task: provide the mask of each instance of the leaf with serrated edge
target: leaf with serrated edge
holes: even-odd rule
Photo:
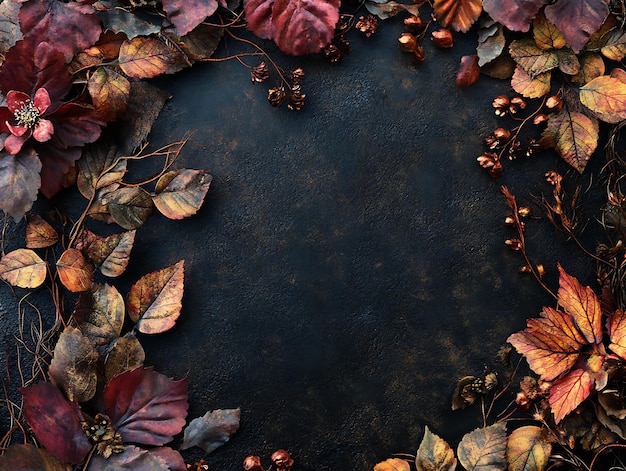
[[[47,265],[35,252],[29,249],[17,249],[6,254],[0,261],[0,277],[12,286],[24,288],[38,288],[45,280],[47,272]]]
[[[607,329],[611,343],[610,342],[609,349],[623,359],[626,359],[626,316],[625,311],[618,309],[607,318]]]
[[[520,427],[512,431],[508,438],[506,452],[509,471],[544,471],[548,463],[552,447],[551,443],[546,439],[544,431],[539,427],[530,425]]]
[[[457,452],[459,461],[464,468],[468,471],[501,471],[506,468],[506,425],[503,421],[487,427],[477,429],[464,435],[458,447]]]
[[[81,251],[71,248],[64,251],[56,264],[57,268],[57,273],[62,284],[71,292],[80,292],[88,290],[91,286],[93,278],[93,267],[87,261]]]
[[[240,416],[240,408],[235,409],[220,409],[212,411],[208,411],[204,416],[193,419],[184,430],[184,435],[183,442],[180,448],[183,450],[196,446],[202,449],[207,453],[210,453],[227,442],[230,438],[239,428]]]
[[[447,442],[435,434],[431,432],[426,425],[424,435],[416,454],[415,464],[418,471],[453,471],[456,467],[457,461],[454,455],[454,452]]]
[[[559,288],[557,296],[559,304],[566,312],[572,316],[579,330],[585,337],[588,343],[594,343],[599,344],[602,340],[602,316],[600,303],[598,298],[589,286],[583,287],[581,283],[575,278],[567,273],[559,263],[558,267],[559,273]]]
[[[437,19],[444,27],[448,27],[460,32],[467,32],[477,19],[482,11],[482,0],[435,0],[433,6]]]
[[[108,355],[105,362],[105,378],[107,382],[116,376],[127,371],[131,371],[142,366],[145,360],[145,352],[142,346],[134,334],[128,332],[125,336],[118,338]]]
[[[511,79],[511,86],[516,92],[527,98],[538,98],[545,95],[550,91],[551,83],[551,71],[540,74],[533,78],[521,67],[518,65],[515,69],[513,76]]]
[[[182,260],[176,264],[144,276],[132,286],[126,301],[128,315],[137,325],[138,330],[143,333],[150,334],[162,333],[172,328],[180,314],[184,283],[184,261]]]
[[[519,31],[526,32],[529,30],[531,22],[535,17],[539,11],[545,4],[547,0],[483,0],[483,8],[489,15],[493,19],[513,31]]]
[[[594,379],[591,372],[583,369],[575,369],[555,381],[550,388],[549,403],[554,415],[555,423],[559,423],[564,417],[578,407],[590,394],[593,388]]]
[[[30,249],[41,248],[46,248],[55,245],[59,240],[59,235],[51,225],[40,216],[36,214],[28,216],[28,223],[26,229],[26,247]]]
[[[530,38],[521,39],[513,41],[509,47],[510,54],[514,61],[527,72],[530,77],[534,78],[538,75],[558,67],[558,57],[555,51],[550,50],[546,51],[541,49],[536,45],[534,40]]]
[[[546,6],[544,10],[546,18],[556,26],[562,33],[570,47],[577,53],[581,51],[591,35],[597,31],[605,20],[609,12],[608,6],[606,0],[560,0]]]
[[[566,46],[567,44],[562,34],[555,25],[546,19],[542,11],[541,11],[533,21],[533,36],[536,44],[541,50],[560,49]]]
[[[125,74],[132,78],[136,78],[140,79],[151,78],[165,73],[176,63],[181,53],[168,46],[163,42],[155,38],[141,36],[126,41],[121,44],[118,62],[120,67]]]
[[[405,460],[397,458],[391,458],[381,462],[377,463],[374,468],[374,471],[410,471],[410,467],[409,463]]]
[[[608,123],[618,123],[626,118],[626,84],[614,77],[603,75],[592,80],[580,88],[580,99],[581,103],[592,111],[601,120]]]
[[[209,189],[212,179],[211,175],[202,170],[184,169],[165,173],[158,181],[155,190],[156,194],[153,198],[153,202],[156,208],[165,216],[171,219],[180,219],[194,215],[200,208]]]
[[[123,327],[125,306],[123,298],[116,288],[107,284],[102,285],[94,284],[89,291],[82,293],[78,301],[74,316],[82,333],[91,340],[96,347],[103,347],[107,346],[118,337]]]
[[[591,156],[596,149],[598,141],[599,130],[597,121],[581,113],[569,111],[565,108],[557,114],[550,117],[548,124],[542,135],[541,141],[544,146],[554,148],[565,161],[581,173],[583,172],[588,161]]]

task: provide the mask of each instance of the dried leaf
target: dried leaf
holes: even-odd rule
[[[120,46],[119,60],[119,65],[123,72],[130,77],[139,79],[150,78],[166,73],[180,58],[180,52],[170,47],[163,42],[153,37],[145,37],[141,36],[126,41]]]
[[[575,369],[553,383],[550,390],[549,403],[554,415],[554,419],[557,424],[568,414],[581,404],[590,394],[593,388],[594,380],[591,372],[583,369]]]
[[[114,377],[122,373],[136,369],[142,366],[145,360],[145,353],[143,348],[135,335],[131,332],[117,339],[113,347],[107,357],[105,364],[105,380],[108,382]]]
[[[543,5],[547,3],[547,0],[483,0],[483,8],[489,15],[493,19],[513,31],[527,32],[530,28],[531,21],[537,14]]]
[[[374,471],[410,471],[410,467],[409,463],[405,460],[397,458],[391,458],[386,460],[375,465]]]
[[[495,424],[487,427],[477,429],[464,435],[458,447],[457,452],[458,458],[462,466],[468,471],[500,471],[506,468],[506,424],[501,421]]]
[[[144,276],[132,286],[126,301],[128,316],[136,323],[139,331],[146,334],[162,333],[173,327],[180,314],[184,283],[184,261],[182,260],[175,264]]]
[[[406,12],[411,15],[419,16],[420,4],[415,4],[411,5],[395,2],[397,1],[388,1],[382,2],[374,0],[369,0],[364,4],[370,14],[374,15],[383,20],[393,17],[402,12]]]
[[[71,248],[64,251],[56,264],[58,276],[62,284],[71,292],[80,292],[88,290],[91,286],[93,278],[93,267],[87,261],[81,252],[76,249]]]
[[[551,71],[540,74],[533,78],[521,67],[518,64],[511,80],[511,86],[516,92],[527,98],[537,98],[545,95],[550,91],[551,83]]]
[[[578,56],[580,67],[579,72],[571,78],[572,82],[581,85],[583,85],[600,76],[604,75],[605,71],[605,64],[603,59],[598,53],[590,52],[586,52]]]
[[[45,280],[47,272],[47,265],[35,252],[29,249],[18,249],[4,255],[0,261],[0,277],[12,286],[23,288],[38,288]]]
[[[183,170],[166,172],[158,181],[155,190],[156,194],[152,199],[155,206],[163,215],[171,219],[181,219],[195,214],[200,208],[209,189],[212,179],[211,175],[202,170],[181,169]]]
[[[78,405],[67,401],[59,389],[49,382],[43,382],[20,389],[24,403],[23,411],[26,421],[43,447],[63,462],[73,464],[80,464],[89,452],[92,446],[84,432],[81,425],[82,417]]]
[[[548,463],[552,447],[551,443],[547,440],[543,431],[540,427],[530,425],[520,427],[512,431],[507,442],[506,453],[509,471],[544,471]]]
[[[493,25],[496,29],[495,33],[481,39],[480,32],[479,35],[479,42],[476,51],[479,58],[478,65],[481,67],[491,62],[500,56],[504,50],[506,42],[502,25]]]
[[[101,189],[121,181],[127,170],[127,159],[117,158],[117,151],[116,147],[108,142],[108,140],[103,140],[85,147],[82,157],[78,162],[77,186],[82,195],[88,200],[92,199],[97,190]]]
[[[106,121],[116,121],[125,111],[127,106],[130,93],[130,82],[125,77],[118,73],[114,69],[107,67],[98,67],[89,78],[88,83],[88,89],[94,106],[102,118]]]
[[[13,444],[6,448],[5,452],[0,457],[0,470],[25,471],[33,470],[42,471],[68,471],[67,465],[59,460],[54,456],[43,449],[30,444]],[[2,5],[13,2],[3,2]]]
[[[207,453],[210,453],[227,442],[230,438],[239,429],[240,415],[240,408],[235,409],[220,409],[208,412],[203,416],[192,420],[184,430],[184,435],[183,442],[180,448],[183,450],[196,446],[202,449]]]
[[[559,281],[558,300],[559,304],[567,313],[571,315],[579,330],[584,336],[588,343],[593,344],[599,344],[602,340],[602,331],[601,308],[599,300],[593,291],[589,286],[583,287],[581,283],[575,278],[567,273],[559,263],[558,267],[559,273]]]
[[[426,425],[423,438],[417,451],[415,462],[417,471],[454,471],[457,464],[457,460],[454,455],[454,452],[447,442],[435,434],[432,433]]]
[[[477,19],[482,11],[482,0],[435,0],[433,5],[434,11],[438,21],[445,27],[454,29],[456,31],[467,32]]]
[[[532,79],[541,74],[557,67],[559,62],[556,52],[551,50],[547,51],[541,49],[536,45],[534,40],[530,38],[523,38],[525,39],[516,40],[511,43],[509,50],[511,56],[519,66],[523,68]]]
[[[189,33],[201,23],[206,18],[210,16],[217,10],[218,4],[218,0],[163,0],[162,4],[168,18],[175,27],[179,36],[183,36]]]
[[[108,459],[95,453],[90,461],[87,471],[169,471],[171,470],[166,461],[161,458],[154,450],[145,450],[132,445],[126,445],[121,453],[113,453]]]
[[[217,49],[224,35],[225,28],[202,23],[183,37],[176,41],[179,46],[184,52],[187,57],[192,61],[204,60],[210,58]],[[177,38],[171,38],[174,40]]]
[[[570,48],[564,48],[557,51],[556,52],[558,60],[558,68],[564,73],[570,75],[575,75],[579,73],[580,69],[580,63],[577,56]]]
[[[540,12],[534,20],[533,23],[533,35],[535,43],[541,50],[560,49],[566,46],[567,44],[562,34],[554,24],[547,20],[543,12]]]
[[[592,119],[581,113],[575,112],[571,112],[564,108],[557,114],[550,117],[547,127],[544,131],[542,137],[542,142],[545,146],[554,148],[565,161],[582,173],[589,159],[597,147],[599,132],[597,121]]]
[[[154,371],[150,368],[139,368],[132,371],[123,373],[113,378],[104,388],[104,403],[106,412],[112,420],[115,428],[122,436],[124,442],[130,442],[148,445],[160,446],[172,440],[183,428],[188,408],[186,380],[174,380]]]
[[[34,214],[28,217],[28,223],[26,229],[26,247],[30,249],[45,248],[55,245],[59,240],[59,236],[52,226],[39,215]]]
[[[98,359],[98,354],[88,337],[84,336],[79,329],[67,326],[60,335],[54,350],[52,359],[48,371],[51,382],[64,391],[69,401],[85,402],[91,399],[96,392],[97,382],[96,368]]]
[[[580,52],[591,35],[597,31],[603,23],[609,12],[607,3],[603,0],[558,0],[554,3],[546,6],[545,10],[545,15],[548,20],[557,26],[562,33],[569,46],[573,49],[576,54]]]
[[[626,118],[626,83],[610,76],[603,75],[592,80],[588,83],[580,88],[580,99],[581,103],[591,110],[601,120],[610,123],[618,123]]]
[[[626,32],[623,32],[620,28],[615,28],[608,37],[604,45],[600,50],[601,54],[609,60],[620,61],[626,56]]]
[[[12,46],[13,47],[18,40],[22,39],[18,16],[20,5],[15,2],[4,1],[0,3],[0,57],[4,57]],[[0,58],[0,65],[2,64],[2,60]]]
[[[607,328],[611,343],[609,345],[609,349],[617,355],[624,359],[626,356],[626,316],[624,310],[619,309],[607,318]]]
[[[40,172],[42,167],[41,162],[36,154],[32,149],[22,151],[16,155],[11,155],[4,151],[0,151],[0,209],[11,216],[15,221],[19,222],[26,212],[30,210],[34,201],[36,200],[41,183]]]
[[[133,230],[118,234],[114,234],[105,238],[99,238],[90,245],[86,253],[90,259],[100,266],[100,270],[103,275],[109,277],[116,277],[124,273],[128,264],[135,237],[136,230]]]
[[[124,34],[129,40],[139,36],[148,36],[160,33],[163,28],[164,17],[160,15],[139,15],[124,8],[113,8],[98,12],[102,21],[105,31],[108,30],[118,34]]]
[[[146,191],[139,187],[124,187],[107,194],[108,209],[115,222],[125,229],[130,230],[138,229],[144,223],[152,212],[153,205],[151,197]]]
[[[462,56],[456,78],[456,86],[463,87],[471,85],[477,81],[480,75],[480,69],[478,63],[478,55],[470,55]]]
[[[123,298],[116,288],[107,284],[102,285],[94,284],[89,291],[86,291],[80,295],[74,314],[74,317],[83,335],[90,339],[91,344],[97,347],[106,347],[119,336],[123,325],[125,308]]]

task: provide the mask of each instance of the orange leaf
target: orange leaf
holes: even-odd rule
[[[86,260],[81,252],[76,249],[71,248],[63,252],[56,265],[60,281],[70,292],[80,292],[88,290],[91,286],[93,275],[93,268]]]
[[[568,414],[581,404],[590,394],[593,387],[593,381],[592,373],[581,368],[572,371],[555,381],[550,390],[549,403],[551,407],[557,424]]]
[[[585,52],[578,57],[580,68],[579,72],[571,78],[572,82],[581,85],[585,84],[596,78],[605,74],[605,65],[604,61],[600,55],[594,52]]]
[[[445,27],[450,27],[456,31],[467,32],[476,20],[482,11],[482,0],[435,0],[433,7],[438,21]]]
[[[40,216],[35,214],[28,217],[28,223],[26,229],[26,247],[31,249],[40,248],[46,248],[54,245],[59,241],[59,236],[52,226]]]
[[[100,270],[103,275],[109,277],[116,277],[120,275],[125,271],[130,258],[130,253],[132,249],[134,242],[136,230],[133,230],[118,234],[114,234],[105,238],[97,238],[88,248],[86,254],[93,262],[100,265]]]
[[[122,75],[110,68],[106,67],[100,67],[89,77],[88,84],[88,90],[91,97],[93,105],[104,120],[109,121],[113,121],[121,117],[127,107],[130,91],[130,82]]]
[[[137,324],[138,331],[149,334],[163,333],[173,327],[180,314],[184,283],[184,261],[182,260],[174,265],[144,276],[132,286],[126,300],[128,316]]]
[[[546,468],[551,452],[552,447],[551,443],[547,440],[546,435],[540,427],[530,425],[528,426],[523,426],[512,431],[507,441],[507,448],[506,452],[509,471],[542,471]]]
[[[626,315],[624,311],[618,308],[607,320],[607,328],[611,343],[608,348],[623,359],[626,359]]]
[[[409,463],[405,460],[397,458],[391,458],[386,460],[375,465],[374,471],[410,471],[410,467]]]
[[[168,172],[162,176],[158,181],[155,189],[156,195],[152,198],[155,206],[163,215],[171,219],[181,219],[195,214],[200,208],[209,189],[212,179],[211,175],[202,170],[183,169],[181,170]]]
[[[602,340],[602,316],[600,303],[596,295],[590,287],[583,287],[577,279],[567,274],[559,263],[559,280],[558,301],[565,311],[572,316],[581,333],[584,335],[588,343],[592,343],[599,344]]]
[[[547,20],[542,10],[541,10],[532,23],[533,27],[533,34],[536,45],[542,50],[555,49],[560,49],[566,46],[567,44],[563,35],[554,24]]]
[[[179,52],[169,47],[164,43],[156,38],[143,36],[138,36],[131,40],[127,40],[122,43],[119,54],[119,65],[123,72],[130,77],[135,78],[151,78],[167,72],[177,61],[180,56]]]
[[[618,123],[626,118],[626,83],[614,77],[603,75],[592,80],[588,83],[580,88],[580,99],[581,103],[592,111],[601,120],[608,123]]]
[[[546,94],[550,91],[551,83],[551,71],[544,72],[532,78],[519,64],[515,69],[514,73],[511,79],[511,86],[516,92],[528,98],[538,98]]]
[[[18,249],[6,254],[0,261],[0,277],[12,286],[23,288],[35,288],[40,286],[45,280],[47,272],[47,265],[34,251],[27,249]]]

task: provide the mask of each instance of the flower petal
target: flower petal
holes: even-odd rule
[[[47,90],[44,88],[40,88],[36,91],[33,102],[40,114],[43,114],[51,104],[51,100]]]
[[[23,136],[29,129],[30,128],[24,126],[18,125],[14,125],[10,124],[8,121],[5,123],[11,133],[12,134],[18,137]]]
[[[44,119],[40,119],[38,124],[36,126],[33,131],[33,136],[37,141],[41,142],[45,142],[51,139],[54,132],[54,128],[52,122],[48,120]]]
[[[6,100],[7,106],[11,112],[11,113],[15,113],[15,111],[21,110],[26,104],[31,101],[30,96],[23,92],[19,91],[11,90],[6,94]]]
[[[12,155],[16,155],[21,149],[25,141],[30,137],[30,133],[24,136],[16,136],[12,134],[7,137],[4,143],[5,149]]]

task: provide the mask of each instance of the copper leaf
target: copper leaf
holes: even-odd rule
[[[106,347],[119,336],[123,325],[125,308],[123,298],[116,288],[107,284],[102,285],[94,284],[89,291],[81,293],[77,305],[74,316],[82,333],[87,337],[94,346],[99,347]]]
[[[55,245],[59,240],[59,236],[52,226],[39,215],[34,214],[28,217],[28,223],[26,229],[26,247],[31,249],[40,248],[46,248]]]
[[[580,88],[580,99],[581,103],[591,110],[599,119],[608,123],[618,123],[626,118],[626,84],[618,79],[607,75],[603,75],[592,80]]]
[[[91,285],[93,277],[93,267],[87,261],[81,251],[71,248],[64,251],[56,264],[59,278],[61,282],[69,291],[76,292],[80,292],[88,290]]]
[[[482,0],[435,0],[433,6],[438,21],[445,27],[453,28],[456,31],[467,32],[476,20],[482,11]]]
[[[538,426],[529,425],[520,427],[512,431],[508,438],[506,452],[509,471],[544,471],[547,465],[551,453],[552,445],[548,440],[544,431]]]
[[[131,332],[117,339],[106,359],[105,364],[105,380],[110,381],[113,377],[125,372],[133,370],[143,365],[145,358],[145,353],[143,348],[135,335]]]

